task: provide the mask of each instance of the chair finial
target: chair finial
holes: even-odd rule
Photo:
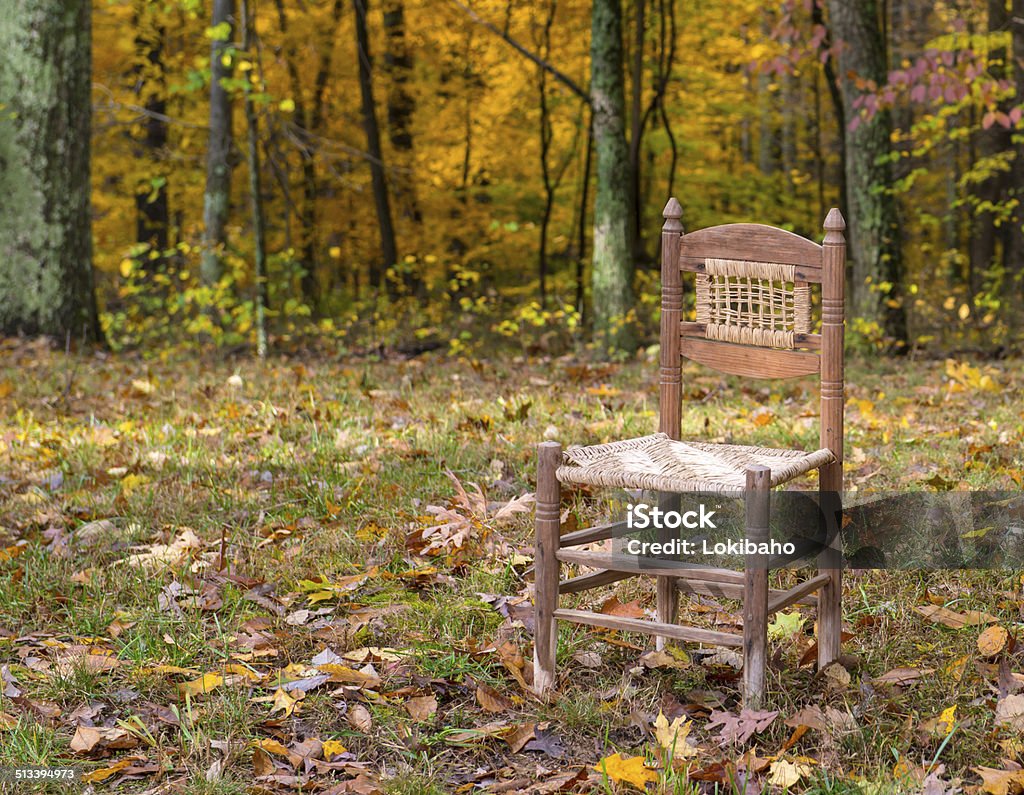
[[[676,197],[671,197],[668,201],[663,210],[663,216],[665,220],[663,227],[663,232],[678,233],[682,233],[683,227],[681,222],[682,212],[682,208]]]
[[[836,231],[841,232],[846,229],[846,223],[841,213],[838,208],[833,207],[829,211],[824,222],[823,226],[826,231]]]

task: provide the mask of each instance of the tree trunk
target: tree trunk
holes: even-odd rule
[[[1024,146],[1018,125],[1018,135],[1010,181],[1015,190],[1015,197],[1018,201],[1007,239],[1007,250],[1006,255],[1007,277],[1010,281],[1010,314],[1018,329],[1024,320],[1020,317],[1024,312],[1024,250],[1024,207],[1019,203],[1024,201]],[[1024,102],[1024,0],[1013,0],[1011,17],[1012,47],[1016,96],[1014,102],[1019,105]]]
[[[629,185],[629,162],[624,130],[625,104],[624,90],[620,0],[595,0],[592,13],[591,56],[591,87],[594,137],[597,165],[597,182],[594,215],[592,274],[592,291],[594,330],[609,346],[631,353],[636,341],[631,326],[623,321],[633,306],[633,264],[630,256]]]
[[[969,262],[970,266],[970,287],[972,296],[981,291],[988,271],[994,265],[997,251],[996,242],[995,214],[989,209],[982,209],[973,215]],[[977,134],[976,156],[978,160],[985,160],[1011,148],[1010,131],[1000,125],[994,125],[988,129],[980,129]],[[977,185],[975,192],[978,200],[984,205],[994,205],[1005,199],[1008,173],[1000,171],[992,173]],[[990,35],[1007,31],[1009,22],[1005,0],[988,0],[988,30]],[[1004,46],[994,47],[988,57],[988,71],[993,78],[1004,79],[1008,76],[1006,65],[1007,51]]]
[[[891,168],[887,161],[879,163],[879,158],[888,154],[892,123],[889,111],[880,111],[869,120],[859,118],[853,130],[848,122],[845,126],[846,178],[849,204],[847,220],[853,232],[850,249],[853,268],[853,316],[875,323],[898,345],[907,341],[906,315],[902,300],[902,269],[897,204],[891,190]],[[878,0],[851,3],[844,0],[828,0],[832,35],[842,43],[839,55],[839,83],[846,120],[854,120],[859,112],[852,104],[860,93],[855,80],[873,80],[879,86],[886,81],[886,60]]]
[[[101,339],[93,286],[90,194],[91,53],[91,4],[87,1],[23,0],[6,5],[0,17],[0,44],[6,61],[0,72],[0,97],[6,105],[0,117],[0,316],[0,334],[39,333],[93,340]]]
[[[372,68],[366,21],[367,0],[353,0],[357,41],[357,54],[359,65],[359,79],[362,101],[363,119],[371,170],[372,185],[379,226],[383,267],[371,266],[371,283],[378,287],[386,277],[386,271],[397,263],[397,250],[384,167],[376,109],[373,93]],[[393,285],[389,281],[386,286],[389,293],[393,293]]]
[[[155,162],[162,162],[168,138],[165,73],[163,61],[165,30],[156,20],[148,3],[142,2],[137,5],[136,20],[138,31],[135,41],[141,61],[135,68],[136,83],[135,89],[147,113],[143,125],[143,135],[135,141],[135,153],[138,158],[149,157]],[[156,168],[155,182],[139,184],[136,194],[136,240],[158,253],[158,257],[146,256],[142,265],[148,270],[157,270],[164,261],[164,253],[169,243],[169,209],[166,176],[162,168]]]
[[[838,181],[838,202],[841,213],[847,220],[850,216],[846,174],[847,170],[846,143],[846,112],[835,69],[835,61],[831,53],[832,43],[832,34],[828,32],[822,46],[826,56],[822,64],[822,69],[831,101],[838,131],[836,142],[839,162]],[[812,24],[824,26],[825,22],[821,5],[817,2],[811,3]],[[853,231],[849,224],[846,232],[848,247],[852,245]]]
[[[221,82],[230,76],[232,67],[224,62],[234,27],[234,0],[213,0],[213,13],[210,26],[219,29],[211,44],[209,127],[206,184],[204,196],[204,233],[200,271],[204,284],[214,284],[220,279],[223,271],[221,256],[226,240],[226,229],[230,200],[230,182],[231,174],[230,155],[232,132],[232,103],[230,95]]]
[[[258,357],[263,358],[267,355],[267,339],[265,319],[267,301],[265,224],[262,197],[259,148],[259,130],[257,113],[252,99],[256,78],[262,79],[261,75],[254,77],[254,70],[250,68],[247,72],[247,84],[244,103],[247,131],[247,162],[249,174],[254,248],[255,314],[254,322],[257,340],[256,351]],[[251,4],[254,0],[242,0],[243,46],[251,62],[259,63],[254,42],[255,16]],[[258,71],[262,72],[262,63]]]
[[[635,25],[631,69],[631,78],[629,156],[630,199],[629,212],[630,230],[632,243],[631,254],[634,265],[645,260],[641,187],[642,176],[641,153],[646,116],[643,112],[643,82],[646,29],[646,0],[634,0],[635,12]]]

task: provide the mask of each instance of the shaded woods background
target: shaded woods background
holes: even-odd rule
[[[57,13],[57,3],[34,0],[9,13],[0,33],[13,68],[0,81],[8,113],[0,123],[8,199],[0,213],[6,255],[0,268],[4,331],[102,334],[113,347],[200,341],[230,346],[281,346],[318,339],[354,352],[384,346],[470,350],[504,336],[553,352],[596,337],[623,349],[655,339],[659,214],[669,194],[681,199],[686,229],[742,219],[778,224],[818,240],[826,209],[838,204],[850,223],[853,341],[864,347],[1004,348],[1015,340],[1024,258],[1018,190],[1024,182],[1020,99],[1024,85],[1024,2],[998,0],[784,3],[665,0],[208,0],[99,0],[89,9]],[[87,240],[25,233],[46,206],[10,187],[35,181],[73,211],[75,182],[89,177],[89,157],[71,163],[64,148],[43,151],[38,138],[83,137],[83,115],[91,135],[92,279]],[[25,275],[61,260],[50,286],[60,311],[50,313],[24,297]],[[39,112],[56,101],[81,108],[57,131]],[[74,87],[76,63],[87,68],[91,46],[91,98]],[[47,35],[65,58],[44,71]],[[31,29],[40,31],[41,52],[22,47]]]

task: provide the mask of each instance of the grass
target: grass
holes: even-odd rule
[[[647,638],[561,627],[559,699],[546,705],[529,698],[494,649],[506,643],[528,663],[531,649],[523,573],[532,553],[529,513],[502,524],[475,515],[470,542],[448,554],[423,556],[414,539],[434,518],[428,506],[451,506],[455,478],[499,504],[532,489],[533,444],[546,436],[583,444],[648,433],[656,423],[656,364],[584,365],[570,360],[470,362],[428,359],[380,363],[284,360],[215,362],[77,358],[7,342],[0,437],[0,591],[0,659],[22,695],[0,697],[0,766],[70,764],[95,773],[132,753],[161,764],[174,792],[231,794],[257,786],[251,743],[337,740],[349,750],[351,769],[311,769],[310,778],[323,783],[361,772],[388,793],[446,793],[479,781],[542,780],[592,765],[615,750],[631,756],[651,753],[650,720],[669,702],[689,710],[702,768],[738,760],[744,748],[720,748],[698,703],[711,695],[732,710],[738,697],[735,671],[697,660],[679,669],[644,669],[637,661]],[[924,620],[913,608],[929,603],[993,613],[1012,634],[1020,633],[1021,578],[1012,571],[862,571],[846,577],[845,611],[852,682],[835,689],[798,662],[812,639],[813,609],[797,636],[774,643],[770,703],[782,716],[756,738],[757,754],[813,758],[813,769],[794,789],[825,793],[906,791],[897,763],[917,769],[942,763],[945,777],[976,783],[975,766],[1001,767],[1007,733],[993,723],[992,673],[975,646],[980,627],[954,630]],[[1020,490],[1023,369],[1014,361],[992,367],[998,391],[972,386],[971,374],[928,361],[853,361],[848,369],[847,483],[854,488],[927,489],[938,483]],[[782,446],[815,444],[815,393],[804,384],[736,382],[695,368],[686,372],[685,433],[700,438]],[[373,689],[335,682],[311,690],[288,715],[272,706],[273,680],[309,676],[312,657],[328,647],[340,655],[369,647],[397,650],[395,659],[371,659],[381,684]],[[96,726],[141,725],[152,739],[130,748],[75,755],[73,713],[94,706]],[[561,742],[562,757],[526,750],[514,754],[503,740],[459,741],[460,731],[497,723],[537,723]],[[781,720],[810,704],[854,717],[846,730],[811,731],[787,747],[794,730]],[[237,681],[184,700],[179,687],[203,673],[231,674],[233,664],[257,671],[260,682]],[[612,497],[575,492],[566,504],[581,527],[607,514]],[[873,685],[872,678],[899,666],[934,670],[902,690]],[[303,580],[336,582],[366,572],[366,580],[313,602]],[[151,773],[127,778],[115,773],[95,786],[140,793],[155,785]],[[690,619],[710,625],[735,622],[735,602],[707,614],[683,599]],[[196,543],[147,569],[128,561],[189,537]],[[651,607],[650,588],[627,580],[604,593]],[[679,771],[663,775],[663,792],[690,793],[710,787]],[[220,754],[210,743],[230,743],[233,761],[226,775],[206,781],[206,773]],[[484,711],[475,695],[479,685],[495,689],[510,702],[498,713]],[[957,725],[948,739],[926,723],[955,704]],[[417,719],[407,704],[433,694],[437,712]],[[356,705],[366,706],[373,729],[357,729],[347,717]],[[298,775],[285,756],[269,754],[277,772]],[[99,519],[111,524],[83,541],[80,528]],[[593,774],[593,791],[628,791]],[[597,667],[581,667],[574,659],[582,652],[599,654]],[[57,660],[68,653],[78,661],[58,674]],[[507,616],[495,608],[497,597],[510,597]],[[1019,650],[1006,659],[1012,670],[1022,668]],[[197,597],[175,596],[168,588],[194,589]],[[577,598],[591,606],[603,596],[591,593]]]

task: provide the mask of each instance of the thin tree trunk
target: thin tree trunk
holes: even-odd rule
[[[135,151],[138,158],[149,157],[156,163],[163,159],[168,140],[166,92],[163,52],[165,28],[157,23],[148,3],[140,2],[136,7],[135,17],[138,32],[135,41],[140,57],[145,59],[145,63],[138,63],[134,69],[136,76],[135,93],[141,96],[141,103],[147,111],[142,139],[136,139]],[[164,262],[164,255],[169,243],[169,219],[168,188],[165,174],[159,172],[153,181],[140,185],[135,197],[136,209],[136,241],[147,246],[149,252],[157,252],[157,258],[147,255],[143,260],[143,266],[148,270],[157,270]]]
[[[91,52],[91,6],[90,2],[59,3],[48,0],[21,0],[6,5],[0,17],[0,45],[5,61],[0,71],[0,97],[6,106],[0,116],[0,276],[0,334],[51,334],[64,342],[66,338],[101,340],[93,283],[90,194]]]
[[[635,343],[632,327],[624,319],[633,306],[633,266],[630,247],[628,150],[624,130],[625,105],[623,71],[621,9],[620,0],[595,0],[592,12],[591,57],[591,91],[595,147],[597,158],[597,186],[594,216],[592,290],[594,329],[611,347],[630,353]]]
[[[1010,315],[1018,330],[1024,321],[1024,268],[1024,185],[1024,145],[1019,127],[1010,181],[1015,190],[1015,197],[1018,202],[1007,238],[1006,265],[1010,291]],[[1011,17],[1012,49],[1014,66],[1015,104],[1024,103],[1024,0],[1013,0]]]
[[[247,155],[250,193],[252,208],[252,220],[254,247],[254,258],[256,351],[258,357],[263,358],[267,355],[267,337],[265,319],[267,296],[265,228],[262,196],[260,162],[258,117],[252,98],[252,92],[258,88],[255,83],[256,77],[262,80],[262,74],[254,77],[254,69],[247,71],[247,85],[244,104],[247,127]],[[255,16],[252,6],[253,0],[242,0],[243,40],[243,49],[248,53],[250,60],[259,63],[256,56],[254,40]],[[262,64],[257,71],[262,72]]]
[[[539,300],[542,308],[547,306],[548,253],[547,248],[548,232],[554,204],[556,187],[553,183],[549,160],[553,134],[548,103],[547,88],[547,71],[538,67],[538,83],[540,114],[540,160],[542,179],[545,195],[544,207],[541,218],[538,263]],[[539,50],[542,58],[547,59],[550,55],[551,33],[557,6],[557,0],[550,0],[543,28]]]
[[[359,80],[362,99],[363,120],[370,163],[372,186],[377,213],[383,266],[371,266],[371,283],[379,287],[384,279],[387,270],[397,263],[397,250],[386,179],[373,91],[372,66],[366,22],[367,0],[353,0],[357,41],[357,54],[359,65]],[[392,283],[388,282],[386,286],[390,295],[394,292]]]
[[[586,150],[584,160],[580,206],[580,220],[578,232],[576,270],[575,306],[580,317],[581,326],[587,321],[585,302],[586,223],[588,212],[590,177],[592,165],[594,143],[593,126],[593,112],[591,111],[588,124]]]
[[[844,217],[849,219],[849,205],[846,174],[847,162],[846,137],[846,112],[836,73],[835,61],[831,53],[832,41],[831,31],[823,43],[827,55],[822,65],[823,72],[830,97],[837,127],[836,143],[839,162],[838,177],[838,201],[840,210]],[[813,24],[824,26],[825,22],[821,4],[814,1],[811,5]],[[852,245],[854,231],[849,224],[846,232],[848,247]]]
[[[634,264],[645,260],[643,237],[643,229],[641,189],[642,174],[641,163],[641,152],[646,116],[643,112],[643,73],[646,32],[646,0],[634,0],[635,12],[634,16],[635,22],[631,70],[631,105],[630,120],[631,126],[629,143],[630,215],[632,245],[631,254]]]
[[[907,341],[906,315],[902,300],[902,270],[899,223],[895,198],[891,191],[892,183],[891,168],[883,156],[888,153],[892,127],[889,111],[880,111],[870,119],[860,119],[854,130],[845,126],[847,188],[850,205],[847,219],[854,232],[850,249],[853,268],[853,305],[855,316],[878,325],[898,345]],[[853,119],[857,112],[853,104],[860,93],[855,80],[871,80],[881,86],[886,78],[886,60],[878,3],[874,0],[851,3],[841,0],[829,0],[830,21],[833,35],[844,44],[839,54],[839,81],[846,118]]]
[[[225,63],[226,50],[231,40],[234,23],[234,0],[213,0],[213,13],[210,26],[219,30],[211,45],[211,67],[206,186],[204,196],[204,232],[200,270],[204,284],[215,284],[224,272],[221,257],[226,240],[226,226],[229,212],[231,167],[230,156],[232,129],[232,103],[230,94],[221,83],[231,75],[231,65]]]

